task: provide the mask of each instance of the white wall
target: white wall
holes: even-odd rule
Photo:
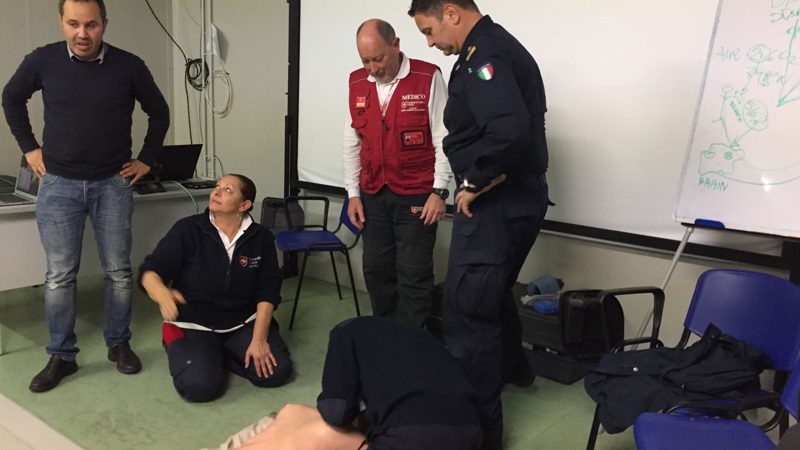
[[[209,125],[205,130],[208,139],[203,146],[210,152],[215,152],[223,167],[217,164],[215,173],[210,163],[208,177],[222,176],[222,167],[226,173],[240,173],[251,177],[257,185],[259,199],[269,195],[282,196],[283,189],[284,119],[287,105],[288,5],[285,1],[271,0],[253,0],[217,1],[205,0],[208,15],[219,31],[220,46],[225,68],[232,82],[234,95],[233,106],[229,115],[223,118],[209,118]],[[200,58],[200,25],[203,21],[201,6],[203,2],[195,0],[175,0],[172,4],[176,39],[190,58]],[[173,124],[176,143],[188,142],[188,128],[183,83],[182,55],[174,49],[175,69],[172,82],[175,94]],[[190,89],[190,107],[192,111],[194,141],[199,142],[204,130],[199,130],[203,113],[198,93]],[[216,81],[217,101],[224,101],[223,85]],[[258,220],[261,205],[257,205],[254,215]],[[202,174],[204,167],[201,161],[198,169]]]
[[[286,111],[288,26],[288,5],[282,0],[237,0],[224,2],[218,1],[209,6],[212,19],[220,31],[225,64],[233,82],[235,95],[233,109],[229,117],[213,120],[214,144],[227,172],[240,172],[253,177],[259,188],[259,198],[269,195],[281,196],[283,179],[283,117]],[[542,233],[518,278],[524,283],[539,275],[548,273],[565,279],[568,288],[608,288],[645,285],[660,285],[665,277],[672,255],[653,251],[629,249],[610,244],[589,242],[574,238]],[[704,270],[714,267],[733,267],[733,264],[684,257],[667,287],[667,303],[662,335],[669,344],[677,340],[696,279]],[[174,0],[173,7],[175,34],[182,46],[194,45],[195,49],[190,58],[199,57],[199,44],[200,2],[191,0]],[[188,142],[180,53],[175,52],[174,101],[174,130],[176,142]],[[444,280],[451,224],[448,219],[440,224],[435,256],[436,281]],[[644,297],[626,301],[626,332],[629,336],[638,327],[647,310],[642,304]],[[320,256],[312,259],[308,269],[309,276],[334,281],[328,258]],[[361,268],[361,245],[352,254],[357,288],[365,290]],[[339,257],[337,262],[341,280],[347,284],[344,257]],[[336,198],[331,204],[331,216],[335,223],[341,204]],[[197,95],[192,93],[193,117],[197,117]],[[310,221],[321,211],[306,210]],[[346,240],[353,239],[346,230],[341,236]],[[319,38],[321,42],[326,38],[322,30]],[[290,297],[294,292],[284,292]],[[195,140],[198,134],[195,124]]]

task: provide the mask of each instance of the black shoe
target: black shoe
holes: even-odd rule
[[[63,378],[76,372],[78,369],[77,363],[73,360],[65,360],[53,355],[48,362],[45,368],[34,377],[29,385],[29,389],[34,392],[46,392],[56,387]]]
[[[129,343],[124,343],[118,344],[108,349],[108,359],[111,361],[116,363],[118,371],[124,374],[134,374],[140,372],[142,367],[140,360],[130,347]]]

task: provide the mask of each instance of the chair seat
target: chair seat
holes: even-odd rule
[[[313,250],[320,251],[334,251],[341,250],[345,245],[332,231],[281,231],[276,236],[276,245],[278,249],[284,252],[293,252]]]
[[[634,427],[634,434],[637,450],[666,450],[685,449],[708,450],[773,450],[775,445],[757,426],[742,420],[730,420],[704,417],[680,416],[657,413],[642,413],[636,420]]]

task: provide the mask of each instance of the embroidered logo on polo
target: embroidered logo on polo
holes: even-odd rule
[[[355,103],[355,107],[358,109],[365,109],[366,107],[366,97],[364,96],[357,96],[356,99]]]
[[[262,258],[261,256],[250,257],[241,255],[239,257],[239,263],[241,267],[246,268],[256,268],[260,267]]]

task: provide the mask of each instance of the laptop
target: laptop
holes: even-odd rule
[[[194,174],[199,157],[202,148],[202,144],[188,144],[186,145],[165,145],[163,146],[158,159],[148,174],[137,182],[134,188],[138,193],[143,194],[158,192],[163,192],[166,190],[160,182],[167,181],[184,182],[182,181],[193,179]]]
[[[189,144],[187,145],[167,145],[163,146],[158,161],[160,169],[157,173],[158,178],[162,181],[184,181],[193,178],[200,153],[202,148],[202,144]]]
[[[39,184],[39,177],[34,174],[23,155],[20,164],[15,186],[14,193],[10,193],[0,194],[0,206],[15,205],[31,204],[35,203],[38,194]]]

